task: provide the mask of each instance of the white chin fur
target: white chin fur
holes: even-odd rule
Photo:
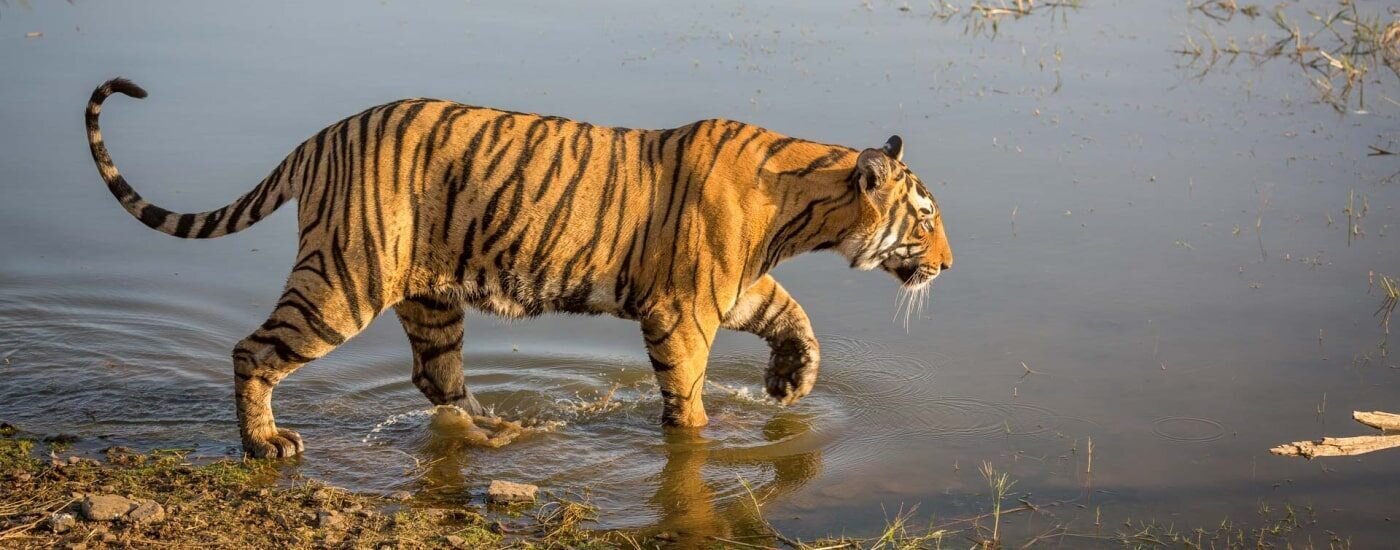
[[[877,259],[866,257],[864,243],[854,239],[846,239],[837,249],[841,255],[849,261],[852,268],[863,271],[871,270],[881,265],[881,261]]]

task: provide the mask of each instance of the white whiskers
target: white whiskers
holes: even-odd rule
[[[931,291],[932,281],[935,275],[912,291],[908,286],[900,285],[897,299],[895,315],[892,321],[899,321],[902,310],[903,318],[903,325],[907,333],[909,332],[911,319],[918,319],[922,317],[924,309]]]
[[[895,299],[895,318],[889,320],[899,320],[902,311],[904,319],[904,333],[909,333],[909,319],[922,319],[924,315],[924,306],[928,304],[928,295],[932,294],[932,288],[934,288],[934,278],[938,278],[938,274],[941,270],[937,271],[912,290],[907,283],[921,276],[917,273],[903,284],[899,284],[899,292]]]

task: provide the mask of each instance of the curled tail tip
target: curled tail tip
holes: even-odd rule
[[[99,87],[98,91],[100,96],[104,98],[114,93],[120,93],[134,98],[141,99],[147,97],[147,92],[139,86],[126,78],[119,77],[110,80]]]

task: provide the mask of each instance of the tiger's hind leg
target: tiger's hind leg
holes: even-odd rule
[[[280,381],[302,366],[329,353],[364,328],[374,317],[374,310],[360,311],[360,302],[349,304],[343,294],[329,287],[325,280],[295,271],[287,288],[268,319],[255,331],[236,345],[233,352],[236,405],[242,443],[245,453],[256,458],[286,458],[302,453],[305,447],[297,432],[276,426],[271,404],[273,390]]]
[[[395,306],[395,311],[410,341],[414,356],[412,381],[433,405],[454,405],[475,416],[485,415],[485,411],[466,386],[461,352],[463,343],[465,306],[458,297],[442,292],[407,298]]]

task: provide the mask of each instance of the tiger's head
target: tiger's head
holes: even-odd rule
[[[840,250],[855,269],[868,270],[879,267],[896,277],[907,291],[922,291],[942,272],[951,268],[953,257],[937,202],[921,181],[902,161],[902,138],[892,135],[883,147],[867,149],[860,153],[850,177],[850,184],[863,198],[857,226],[840,245]]]

